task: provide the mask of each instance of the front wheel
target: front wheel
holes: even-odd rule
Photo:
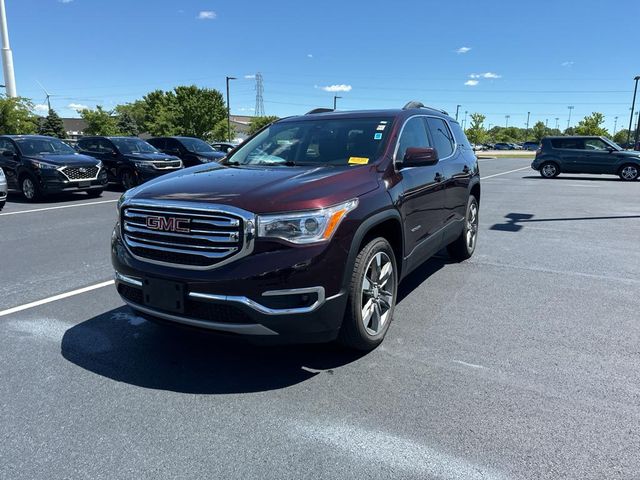
[[[92,198],[96,198],[101,197],[103,193],[103,189],[98,189],[96,190],[89,190],[86,192],[89,197]]]
[[[138,183],[136,174],[131,170],[126,169],[121,172],[120,176],[120,180],[123,187],[128,190],[138,185]]]
[[[475,196],[470,195],[467,203],[467,207],[464,222],[463,230],[459,237],[453,242],[447,246],[448,254],[457,261],[462,261],[466,260],[472,256],[476,247],[479,222],[479,205]]]
[[[385,336],[392,319],[396,301],[397,293],[398,274],[394,252],[388,241],[379,236],[367,244],[359,253],[356,259],[349,289],[349,296],[347,309],[338,339],[342,344],[350,348],[366,351],[372,350],[381,343]]]
[[[6,202],[5,201],[1,201],[3,202],[0,202],[0,212],[4,207]]]
[[[622,180],[627,181],[634,181],[638,179],[640,174],[640,170],[639,167],[633,164],[628,164],[623,166],[620,170],[619,175]]]
[[[37,201],[41,196],[41,192],[38,183],[30,176],[26,176],[22,178],[20,184],[22,193],[26,200],[33,202]]]

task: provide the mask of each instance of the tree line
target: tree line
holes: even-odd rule
[[[602,136],[610,138],[616,143],[621,144],[627,142],[628,129],[622,129],[611,135],[608,130],[603,127],[604,121],[604,115],[599,112],[595,112],[586,116],[574,127],[569,127],[563,131],[559,129],[547,127],[544,122],[538,121],[529,129],[517,127],[509,127],[493,126],[490,130],[484,127],[486,116],[480,113],[471,113],[470,118],[470,127],[464,130],[470,142],[475,144],[496,143],[519,143],[529,141],[539,142],[543,138],[549,136],[571,135],[592,136]]]

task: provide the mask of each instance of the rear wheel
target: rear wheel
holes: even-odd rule
[[[553,178],[557,177],[560,172],[560,170],[557,164],[553,162],[544,162],[540,167],[540,175],[545,178]]]
[[[640,174],[640,170],[638,166],[633,164],[628,164],[622,166],[619,172],[620,178],[625,181],[633,181],[638,179]]]
[[[382,342],[391,322],[396,302],[398,277],[395,256],[392,248],[386,239],[379,237],[368,243],[359,253],[356,259],[349,289],[349,296],[347,309],[338,339],[341,343],[350,348],[367,351],[371,350]]]
[[[472,256],[476,248],[479,220],[479,205],[476,197],[470,194],[468,201],[463,230],[459,237],[453,242],[447,246],[448,254],[456,260],[461,261],[466,260]]]
[[[20,184],[22,193],[26,200],[33,202],[38,200],[42,195],[37,181],[30,176],[27,175],[21,178]]]

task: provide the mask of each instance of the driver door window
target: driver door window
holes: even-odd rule
[[[402,163],[405,157],[407,149],[413,147],[424,148],[428,148],[432,146],[427,133],[426,124],[423,117],[414,117],[407,121],[404,127],[398,143],[398,149],[396,155],[396,162]]]

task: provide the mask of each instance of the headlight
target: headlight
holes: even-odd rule
[[[347,202],[330,207],[311,211],[258,216],[258,237],[265,238],[276,238],[299,244],[306,244],[326,241],[330,240],[339,225],[348,212],[356,208],[359,200],[354,199]]]
[[[61,167],[60,166],[47,163],[35,160],[30,160],[31,164],[35,169],[40,170],[56,170]]]
[[[153,162],[149,161],[145,161],[140,160],[136,161],[133,161],[133,163],[137,168],[148,169],[153,169],[154,167]]]

